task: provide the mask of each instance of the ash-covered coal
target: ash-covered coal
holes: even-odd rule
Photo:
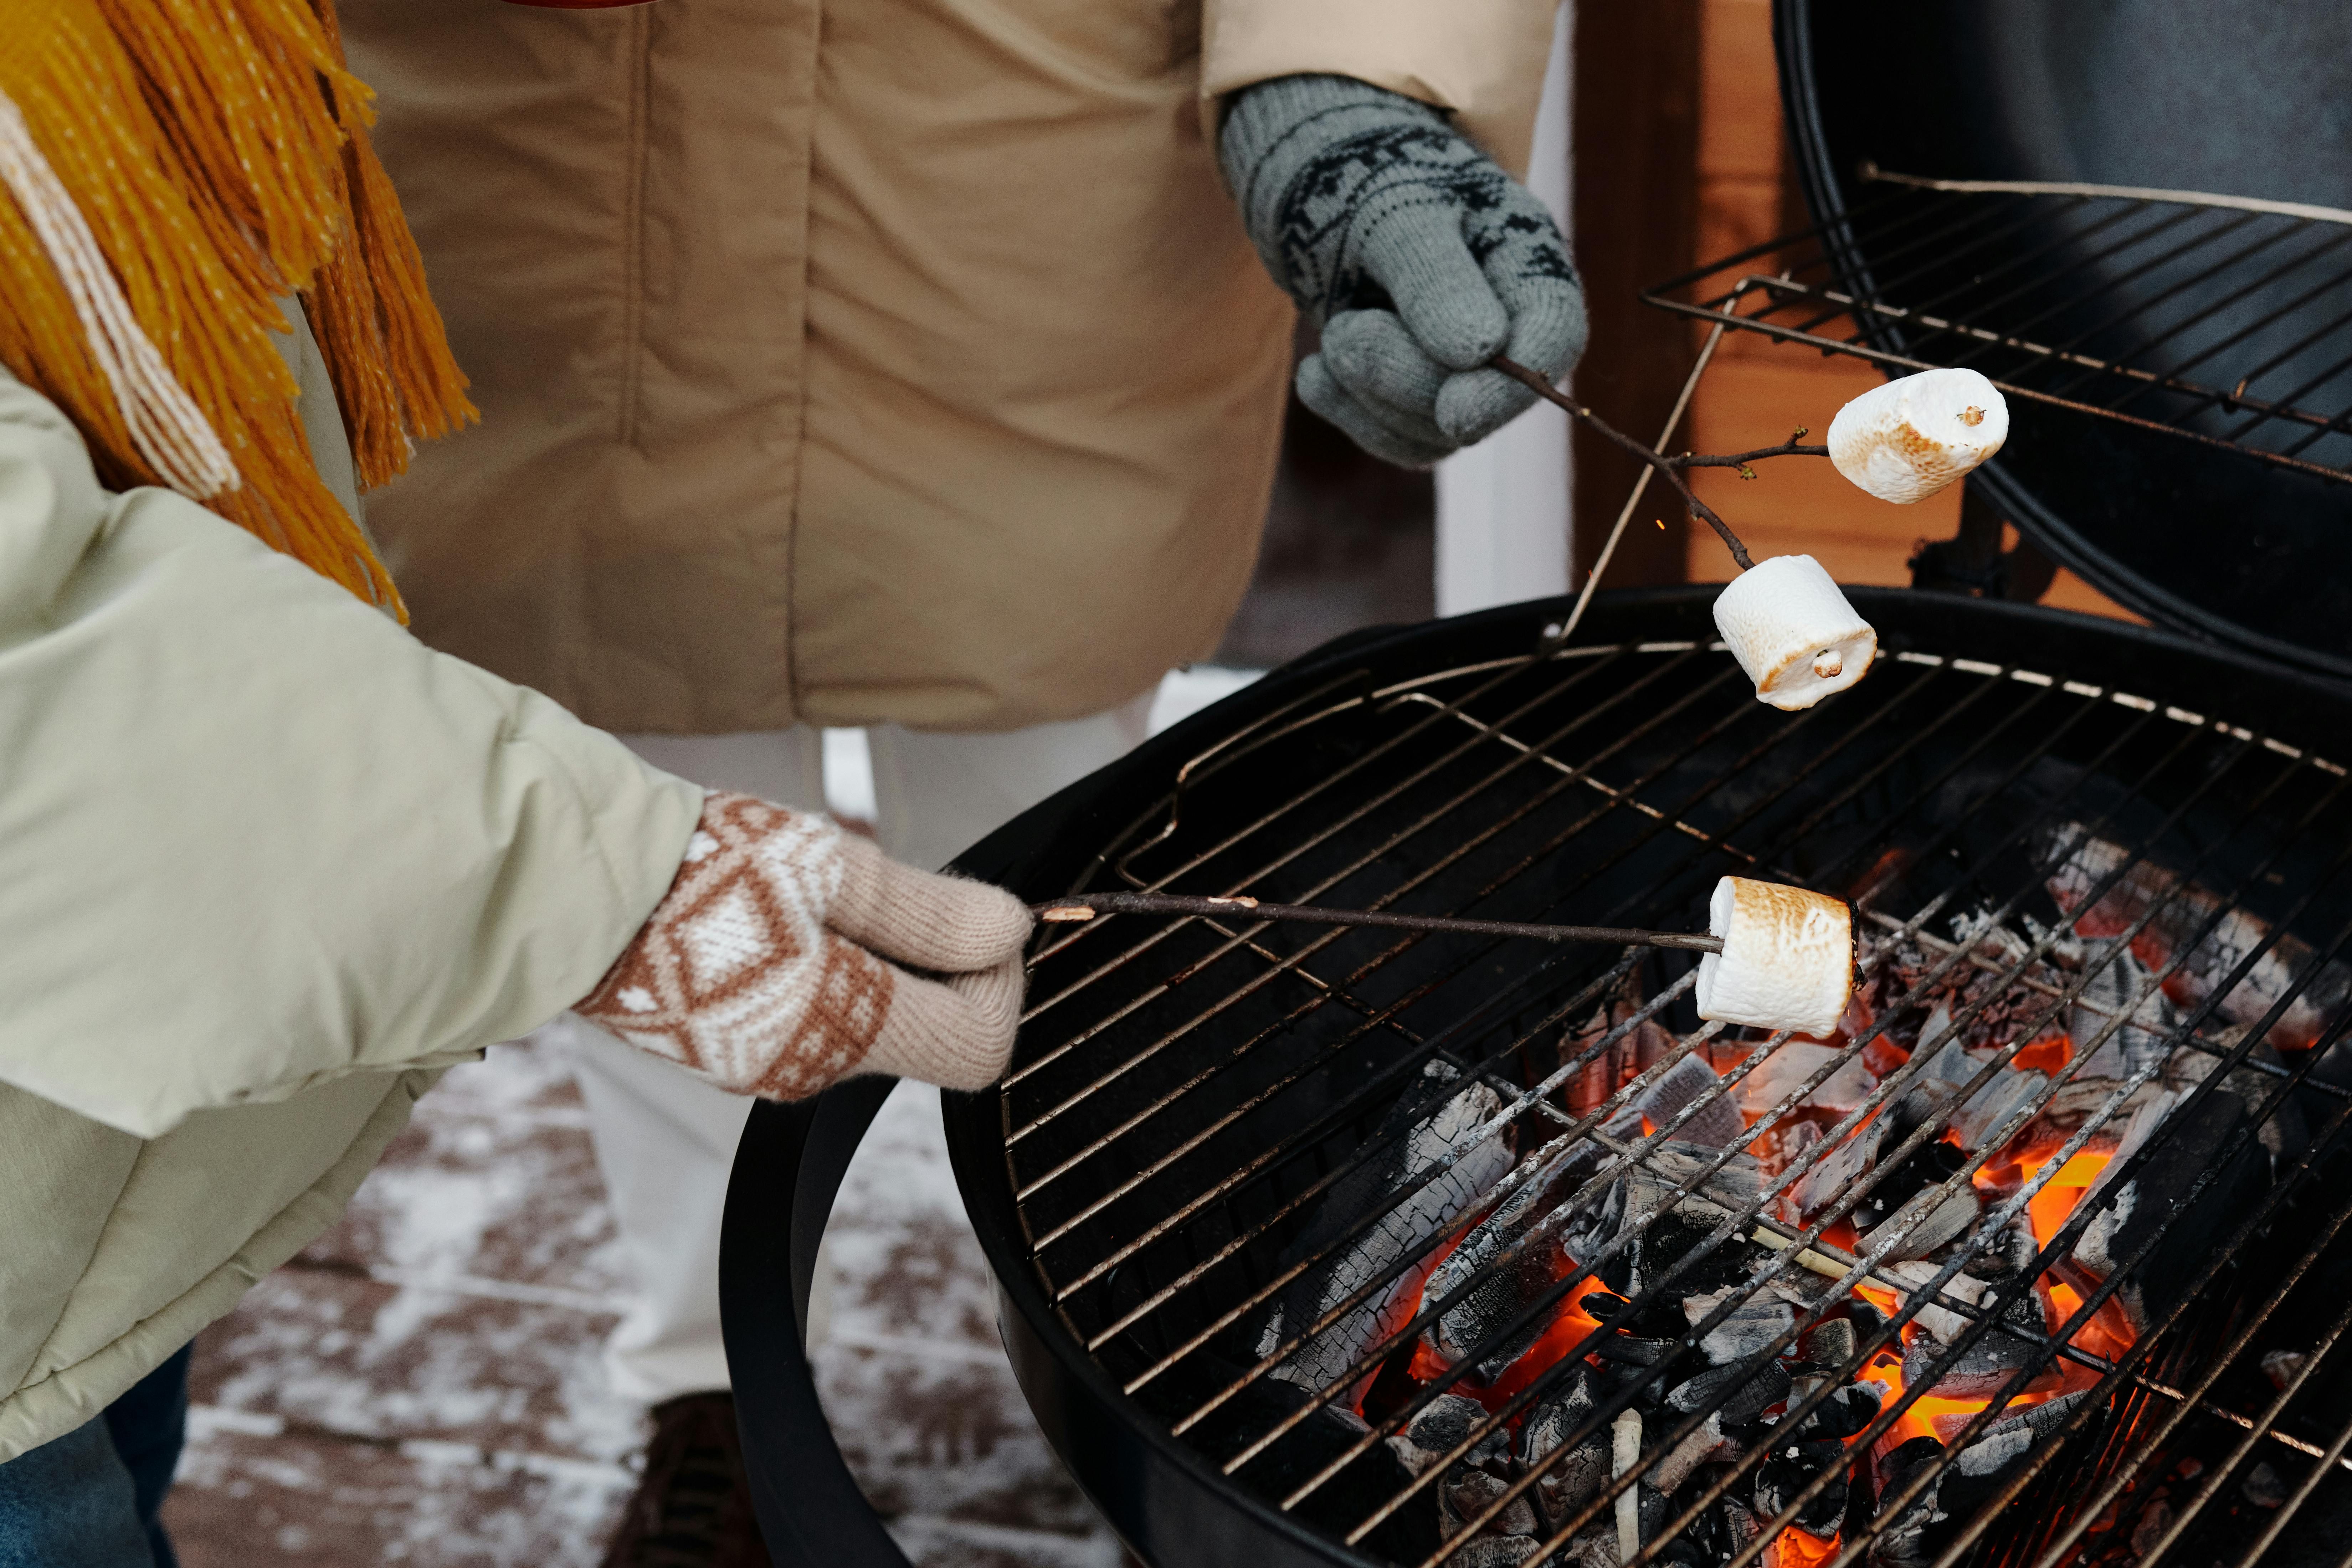
[[[2134,872],[2101,894],[2119,852],[2096,836],[2064,828],[2037,841],[2049,905],[1995,919],[1988,909],[1941,911],[1934,928],[1868,932],[1853,1002],[1835,1032],[1819,1040],[1723,1036],[1685,1047],[1649,1018],[1631,982],[1556,1047],[1570,1074],[1541,1145],[1513,1166],[1507,1134],[1472,1135],[1499,1103],[1487,1083],[1436,1078],[1384,1127],[1400,1150],[1329,1202],[1287,1257],[1314,1260],[1258,1327],[1262,1356],[1407,1253],[1436,1256],[1318,1331],[1275,1373],[1302,1389],[1328,1384],[1408,1319],[1423,1318],[1389,1458],[1426,1484],[1428,1542],[1454,1540],[1455,1564],[1535,1562],[1609,1564],[1646,1542],[1658,1561],[1712,1568],[1778,1528],[1811,1536],[1795,1561],[1819,1561],[1857,1528],[1870,1531],[1869,1561],[1899,1568],[1929,1562],[2080,1405],[2103,1367],[2162,1319],[2308,1134],[2272,1074],[2320,1037],[2313,1018],[2352,998],[2352,971],[2270,933],[2241,910],[2199,935],[2220,903],[2169,871]],[[1397,1196],[1416,1175],[1451,1161],[1426,1200]],[[1351,1246],[1326,1250],[1369,1210],[1385,1218]],[[2221,993],[2238,965],[2259,1005]],[[1996,1399],[2008,1405],[1982,1431],[1966,1429]],[[1687,1514],[1680,1539],[1656,1540],[1664,1521]],[[1368,1375],[1339,1400],[1352,1419]],[[2241,1045],[2253,1065],[2220,1063]],[[2285,1002],[2306,981],[2317,1000]]]

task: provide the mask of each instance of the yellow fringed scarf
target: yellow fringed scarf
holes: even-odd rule
[[[366,599],[399,609],[397,592],[356,525],[317,477],[295,406],[297,386],[268,334],[285,328],[277,300],[299,294],[335,387],[362,489],[381,484],[405,468],[413,437],[441,436],[477,417],[425,288],[421,260],[389,182],[366,139],[370,93],[346,68],[331,0],[0,0],[0,121],[13,106],[47,170],[9,163],[0,183],[0,364],[59,405],[79,428],[110,487],[170,484]],[[92,239],[96,254],[78,271],[58,261]],[[162,390],[147,408],[124,391],[126,381]],[[28,178],[55,200],[24,200]]]

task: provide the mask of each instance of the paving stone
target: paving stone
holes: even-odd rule
[[[626,1279],[570,1072],[551,1051],[509,1046],[447,1076],[360,1192],[345,1219],[198,1340],[189,1449],[165,1514],[187,1568],[325,1568],[384,1562],[429,1568],[593,1568],[641,1462],[642,1419],[605,1388],[600,1345],[625,1301]],[[815,1355],[821,1392],[852,1467],[919,1568],[1118,1568],[1125,1555],[1053,1458],[1019,1394],[995,1333],[992,1287],[954,1190],[933,1093],[910,1087],[892,1097],[845,1186],[832,1227],[834,1336]]]

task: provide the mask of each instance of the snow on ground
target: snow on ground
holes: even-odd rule
[[[598,1348],[625,1303],[626,1280],[570,1074],[551,1051],[511,1046],[449,1074],[359,1194],[346,1220],[199,1339],[189,1449],[166,1514],[187,1568],[394,1563],[427,1568],[592,1568],[633,1479],[643,1434],[638,1413],[606,1389]],[[991,1288],[947,1166],[936,1092],[908,1085],[887,1102],[835,1206],[833,1336],[816,1355],[822,1393],[859,1478],[921,1568],[1118,1568],[1121,1553],[1048,1452],[1019,1394],[994,1331]]]

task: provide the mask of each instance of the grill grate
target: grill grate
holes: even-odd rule
[[[2020,182],[1931,181],[1866,168],[1866,197],[1833,223],[1757,246],[1644,293],[1654,305],[1907,371],[1958,365],[1979,370],[2010,395],[2139,425],[2337,480],[2352,478],[2352,359],[2344,330],[2352,323],[2352,211],[2186,193]]]
[[[2254,1562],[2352,1445],[2352,1426],[2315,1427],[2297,1394],[2321,1390],[2339,1318],[2267,1403],[2245,1381],[2352,1213],[2315,1184],[2352,1111],[2310,1068],[2351,1021],[2331,968],[2352,935],[2344,769],[2213,717],[2030,670],[1906,652],[1851,697],[1790,716],[1758,705],[1720,646],[1663,643],[1545,649],[1377,689],[1361,675],[1333,680],[1186,764],[1175,792],[1108,846],[1083,890],[1123,887],[1519,920],[1570,918],[1695,925],[1717,875],[1751,872],[1853,897],[1870,934],[1927,955],[1913,996],[1971,973],[1990,978],[1820,1137],[1755,1189],[1727,1174],[1739,1151],[1884,1040],[1902,999],[1799,1079],[1777,1068],[1787,1043],[1697,1026],[1688,955],[1576,951],[1345,927],[1309,933],[1238,920],[1103,918],[1042,938],[1020,1052],[1003,1095],[1008,1169],[1035,1271],[1066,1327],[1144,1409],[1244,1486],[1353,1548],[1423,1568],[1515,1561],[1491,1531],[1538,1487],[1534,1466],[1435,1522],[1433,1493],[1591,1363],[1632,1352],[1624,1326],[1738,1258],[1745,1276],[1662,1352],[1685,1357],[1776,1283],[1802,1286],[1788,1328],[1741,1355],[1724,1394],[1679,1413],[1590,1498],[1544,1523],[1531,1562],[1570,1562],[1731,1397],[1871,1286],[1892,1309],[1784,1400],[1788,1432],[1904,1348],[1903,1325],[1939,1311],[1948,1338],[1847,1443],[1871,1469],[1922,1396],[1983,1342],[2024,1345],[2007,1384],[1927,1462],[1859,1484],[1826,1535],[1811,1530],[1844,1461],[1775,1494],[1753,1540],[1701,1539],[1727,1495],[1752,1500],[1773,1444],[1755,1444],[1676,1489],[1665,1519],[1630,1518],[1639,1561],[2053,1563],[2126,1541],[2148,1562],[2223,1515],[2223,1482],[2267,1462],[2309,1476],[2243,1561]],[[2082,1202],[2031,1264],[1983,1290],[1967,1275],[2005,1228],[1985,1224],[1928,1275],[1899,1276],[1880,1237],[1828,1236],[2054,1021],[2096,1024],[2009,1123],[2042,1117],[2221,930],[2254,932],[2129,1077],[2076,1092],[2064,1142],[2002,1201],[2021,1215],[2095,1139],[2116,1140],[2158,1079],[2189,1085],[2139,1147],[2116,1149],[2106,1192],[2159,1168],[2222,1085],[2257,1098],[2174,1207],[2063,1321],[2021,1322],[2009,1309],[2078,1245],[2099,1204]],[[1596,1160],[1533,1233],[1444,1293],[1411,1291],[1494,1205],[1457,1205],[1302,1323],[1265,1324],[1300,1279],[1374,1242],[1507,1128],[1522,1151],[1586,1140]],[[1917,1083],[1941,1042],[2019,995],[2025,1014],[1948,1105],[1803,1225],[1774,1205]],[[1420,1359],[1423,1335],[1503,1268],[1593,1215],[1628,1170],[1652,1172],[1657,1196],[1449,1367]],[[2056,830],[2120,847],[2083,908],[2163,868],[2129,926],[2100,939],[2062,984],[2027,973],[2073,933],[2052,911],[2040,846]],[[1909,1502],[1966,1490],[1958,1458],[1996,1419],[2040,1409],[2029,1452],[1919,1554],[1898,1539]],[[1607,1274],[1623,1289],[1532,1377],[1479,1384],[1481,1360],[1560,1316]],[[1485,1085],[1484,1121],[1370,1203],[1364,1184],[1468,1086]],[[1419,1474],[1398,1480],[1390,1441],[1465,1390],[1478,1413]],[[1750,1083],[1783,1086],[1731,1148],[1666,1146],[1713,1107],[1753,1097]],[[1580,1110],[1570,1095],[1592,1065],[1663,1024],[1673,1045]],[[1623,1113],[1692,1057],[1711,1062],[1708,1088],[1655,1126]],[[2197,1246],[2167,1240],[2201,1226],[2260,1137],[2276,1173]],[[2151,928],[2174,931],[2173,951],[2122,998],[2085,994]],[[1558,1451],[1604,1442],[1649,1385],[1634,1375],[1580,1414]],[[2325,994],[2332,1005],[2315,1049],[2288,1061],[2261,1045],[2284,1016]],[[1402,1283],[1413,1310],[1331,1360],[1328,1337]],[[2187,1442],[2210,1448],[2210,1485],[2149,1500],[2152,1476]],[[1694,1212],[1706,1234],[1635,1281],[1622,1259]],[[1962,1194],[2008,1140],[1997,1135],[1931,1186]],[[1579,1030],[1633,980],[1648,996],[1602,1029]],[[2129,1288],[2146,1321],[2126,1344],[2108,1331]],[[2055,1377],[2082,1397],[2004,1406]],[[1945,934],[1953,915],[1984,910],[1976,935]],[[2304,1245],[2252,1246],[2276,1226]]]

